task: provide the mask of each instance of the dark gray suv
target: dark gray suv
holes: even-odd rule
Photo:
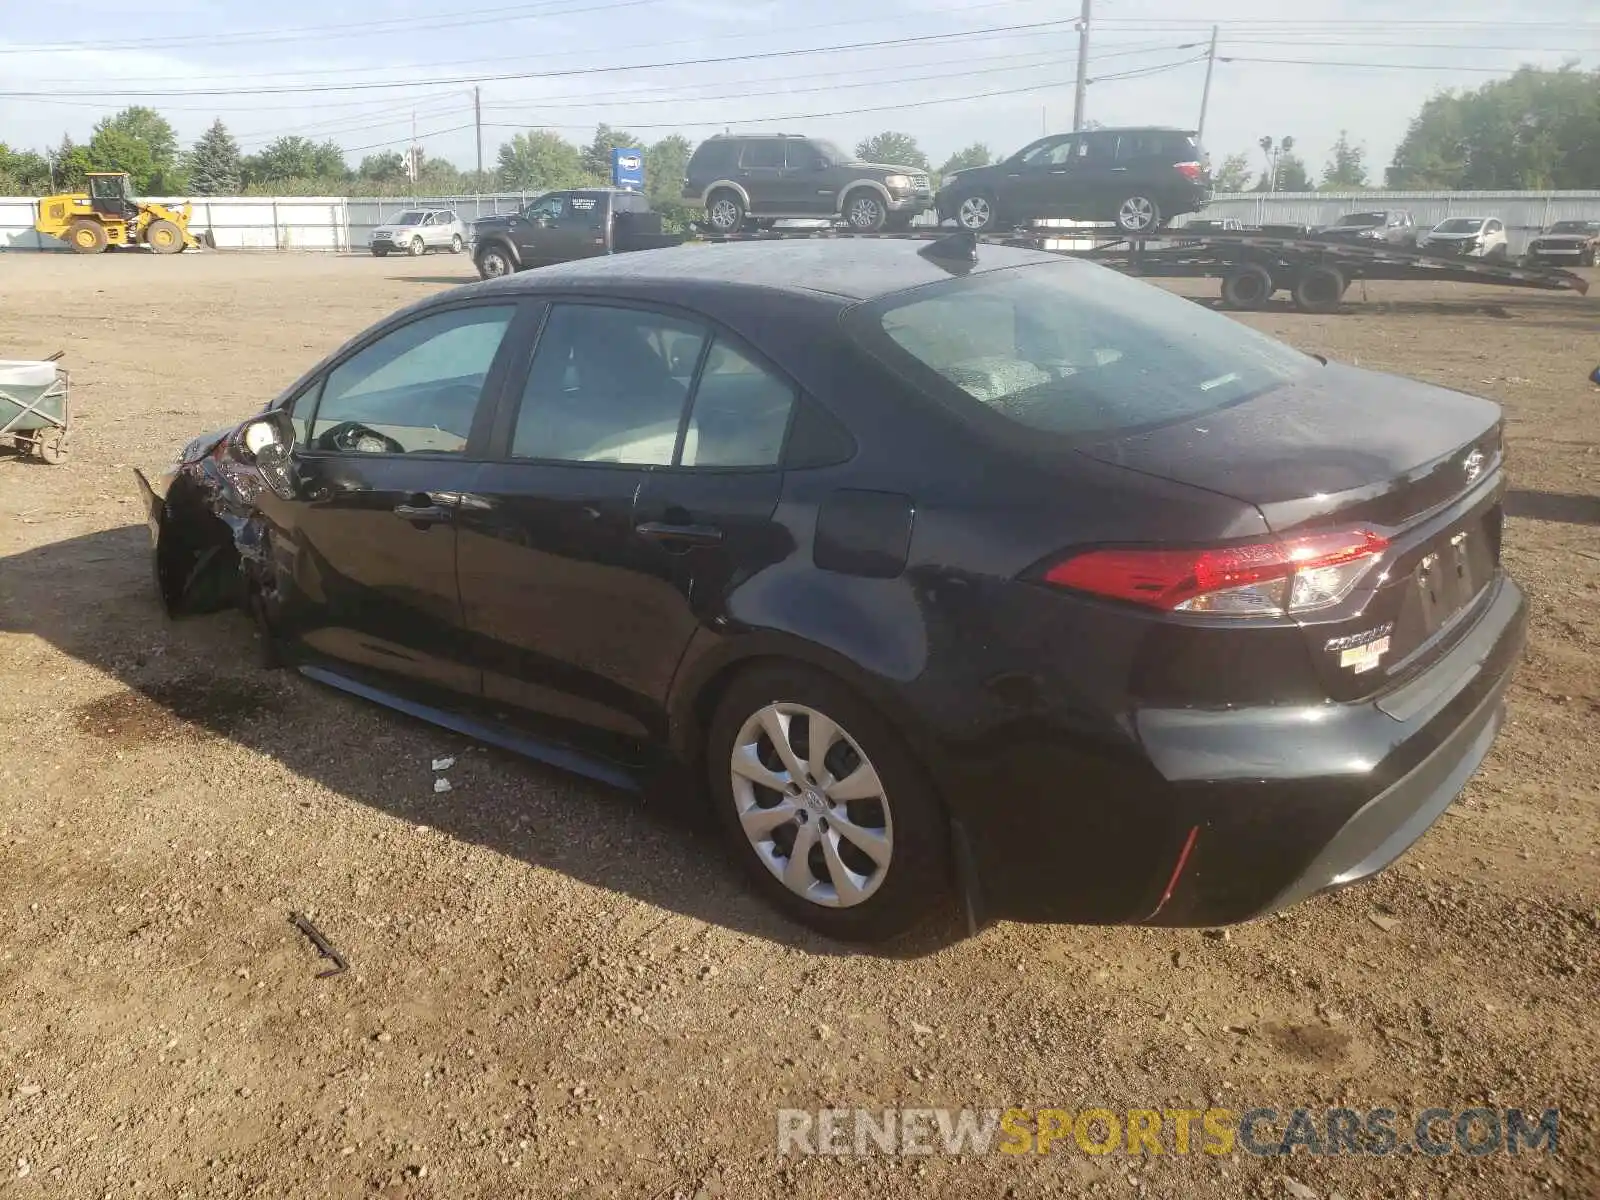
[[[828,141],[797,135],[718,135],[702,143],[690,158],[684,181],[683,199],[705,207],[707,225],[714,233],[734,233],[750,219],[763,226],[779,219],[842,219],[852,228],[866,232],[907,227],[916,215],[932,208],[933,198],[928,173],[915,167],[866,163]]]

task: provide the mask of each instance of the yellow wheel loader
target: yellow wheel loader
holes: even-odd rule
[[[48,196],[39,201],[35,230],[66,242],[73,251],[82,254],[100,253],[110,247],[145,245],[158,254],[170,254],[201,245],[201,240],[189,232],[191,205],[172,208],[150,201],[136,201],[129,198],[129,176],[125,173],[91,173],[87,175],[88,193]],[[208,232],[206,244],[215,245]]]

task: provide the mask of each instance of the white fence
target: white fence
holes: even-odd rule
[[[420,206],[453,208],[466,220],[523,206],[535,193],[504,193],[484,196],[397,198],[291,197],[194,197],[191,229],[200,236],[210,231],[219,249],[342,251],[365,248],[371,229],[404,208]],[[1424,229],[1451,216],[1495,216],[1507,224],[1511,252],[1519,255],[1532,235],[1553,221],[1569,219],[1600,220],[1600,191],[1506,192],[1396,192],[1368,191],[1224,195],[1217,197],[1199,217],[1234,217],[1250,224],[1328,224],[1350,210],[1408,208]],[[35,202],[32,198],[0,198],[0,250],[66,250],[65,244],[34,232]],[[180,205],[186,199],[178,196],[164,202]]]

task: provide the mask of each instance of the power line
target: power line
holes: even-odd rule
[[[700,66],[847,52],[1047,29],[1071,23],[1067,20],[1055,20],[810,48],[757,52],[738,55],[649,63],[576,68],[539,72],[520,72],[398,82],[372,82],[256,88],[164,89],[157,90],[99,89],[92,91],[0,91],[0,98],[35,98],[58,96],[149,98],[230,95],[279,95],[467,85],[513,80],[554,78]]]
[[[1504,66],[1481,66],[1467,65],[1338,61],[1317,59],[1288,59],[1219,55],[1219,61],[1230,63],[1242,63],[1331,67],[1346,69],[1381,69],[1441,72],[1470,72],[1506,75],[1511,72]]]
[[[214,34],[176,35],[97,42],[26,44],[0,48],[0,55],[132,50],[139,51],[245,44],[254,45],[284,41],[300,41],[312,34],[342,34],[366,38],[389,33],[410,32],[420,28],[438,28],[440,17],[433,15],[426,17],[399,17],[360,22]],[[570,9],[550,10],[549,5],[567,0],[537,0],[533,3],[474,10],[449,16],[451,28],[501,22],[529,17],[552,17],[639,6],[656,0],[624,0]],[[520,12],[524,17],[506,15]]]

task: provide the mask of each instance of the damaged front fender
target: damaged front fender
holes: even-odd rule
[[[174,618],[242,607],[261,619],[278,593],[276,573],[271,560],[272,524],[256,505],[266,487],[257,468],[236,461],[228,454],[232,430],[200,436],[186,446],[172,466],[152,480],[136,468],[135,474],[151,531],[156,585],[166,612]]]

